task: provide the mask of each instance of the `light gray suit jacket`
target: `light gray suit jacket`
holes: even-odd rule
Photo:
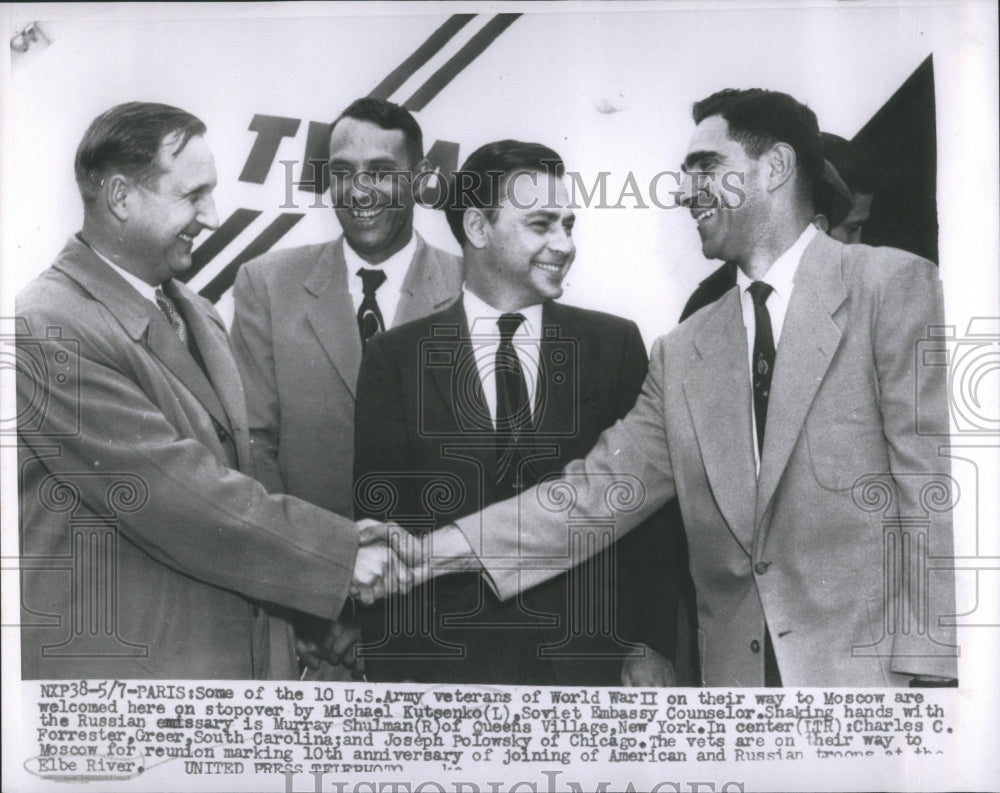
[[[954,612],[953,574],[947,570],[952,556],[949,464],[936,449],[948,427],[945,367],[919,367],[919,342],[942,317],[940,285],[934,265],[894,249],[846,246],[818,234],[803,255],[778,347],[759,477],[755,472],[746,340],[736,289],[656,341],[642,393],[632,413],[605,432],[586,459],[569,464],[562,477],[457,523],[479,556],[493,585],[504,597],[547,578],[571,561],[574,533],[585,532],[588,521],[614,522],[617,532],[626,532],[677,493],[688,538],[691,570],[697,593],[702,676],[707,685],[759,686],[764,684],[763,644],[767,620],[784,685],[901,685],[916,673],[956,676],[953,628],[943,627]],[[923,426],[942,434],[917,434],[917,411]]]
[[[343,607],[352,575],[358,539],[353,523],[295,498],[269,495],[252,475],[252,461],[242,385],[221,320],[209,303],[175,281],[166,285],[197,343],[206,371],[186,350],[162,313],[74,237],[53,265],[18,295],[18,373],[22,554],[22,671],[25,678],[246,678],[269,675],[267,624],[257,602],[271,602],[331,619]]]

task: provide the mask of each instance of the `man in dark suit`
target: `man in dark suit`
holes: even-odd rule
[[[53,265],[21,291],[17,301],[22,598],[22,673],[24,678],[247,678],[272,676],[265,606],[273,603],[328,619],[340,612],[354,580],[356,593],[371,598],[386,570],[386,554],[358,547],[358,530],[351,521],[300,500],[268,493],[254,478],[243,389],[221,320],[211,305],[174,278],[190,266],[194,238],[218,223],[212,194],[217,178],[203,123],[185,111],[164,105],[132,102],[112,108],[93,121],[78,147],[75,168],[84,204],[83,230],[69,241]]]
[[[706,685],[866,686],[955,683],[957,650],[949,618],[955,614],[951,506],[954,484],[937,444],[948,431],[947,373],[941,365],[923,366],[919,344],[943,322],[940,284],[934,264],[894,249],[842,244],[816,231],[813,195],[823,165],[815,114],[786,94],[754,89],[721,91],[694,105],[695,129],[683,167],[709,189],[687,192],[685,200],[699,229],[704,256],[736,263],[738,286],[654,343],[647,380],[632,412],[604,433],[589,455],[566,466],[561,477],[437,530],[420,547],[434,550],[429,565],[417,566],[422,576],[479,564],[500,597],[508,598],[552,576],[555,559],[569,566],[580,561],[570,542],[589,521],[606,520],[622,535],[676,494],[686,530],[697,600],[702,678]],[[738,182],[739,201],[721,191]],[[632,497],[611,500],[631,484]],[[540,556],[550,564],[526,565]]]
[[[331,125],[329,147],[332,202],[344,236],[330,242],[270,252],[242,266],[235,281],[232,347],[245,385],[257,478],[272,492],[290,494],[346,516],[351,514],[356,382],[365,339],[373,333],[435,312],[456,299],[462,282],[460,258],[427,245],[413,229],[414,177],[427,169],[421,129],[407,109],[370,96],[353,102]],[[317,640],[327,629],[301,617],[292,617],[302,635]],[[333,662],[350,647],[349,635],[341,637]],[[346,679],[346,669],[338,666],[336,674],[326,668],[328,679]],[[298,677],[289,651],[289,676]],[[339,636],[348,625],[333,626]]]
[[[463,298],[450,308],[372,339],[362,364],[358,390],[355,514],[399,522],[419,534],[526,488],[588,450],[602,431],[632,408],[647,367],[646,351],[634,322],[556,303],[575,254],[572,232],[574,220],[558,155],[548,147],[508,140],[481,146],[456,174],[453,195],[446,210],[453,233],[463,246],[466,270]],[[588,568],[521,592],[513,603],[500,603],[475,574],[456,574],[365,612],[363,653],[370,679],[534,685],[670,685],[676,614],[673,576],[663,574],[672,536],[662,524],[669,518],[661,512],[626,543],[599,553]]]

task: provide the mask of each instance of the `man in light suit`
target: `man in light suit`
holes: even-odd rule
[[[617,533],[626,532],[676,493],[687,534],[698,604],[701,674],[706,685],[870,686],[955,683],[957,650],[948,621],[954,610],[949,466],[936,447],[948,427],[946,375],[943,366],[919,367],[919,343],[942,319],[940,284],[933,264],[897,250],[843,244],[815,231],[812,195],[822,164],[815,114],[786,94],[755,89],[719,92],[693,106],[696,125],[684,166],[705,188],[688,190],[685,202],[697,224],[705,256],[736,263],[739,286],[655,342],[645,385],[634,409],[603,435],[588,456],[565,467],[562,477],[441,529],[424,544],[434,555],[423,576],[479,564],[501,597],[510,597],[576,562],[569,542],[589,520],[614,521]]]
[[[461,259],[426,244],[413,229],[415,175],[426,170],[421,129],[407,109],[383,100],[365,97],[352,103],[331,126],[329,160],[333,206],[344,236],[330,242],[271,252],[243,265],[236,278],[232,346],[246,391],[256,475],[271,493],[287,493],[343,515],[351,515],[353,503],[354,414],[357,379],[364,346],[363,336],[427,315],[451,303],[461,290]],[[291,614],[302,638],[323,639],[327,627]],[[342,635],[333,661],[350,647],[349,635]],[[340,636],[347,625],[333,626]]]
[[[503,140],[478,148],[459,170],[460,185],[446,209],[450,226],[463,248],[466,271],[463,297],[446,309],[373,338],[364,356],[358,386],[356,461],[357,515],[384,520],[398,515],[409,530],[420,534],[517,492],[591,449],[601,432],[633,407],[646,371],[646,349],[633,321],[556,302],[575,256],[574,221],[559,154],[540,144]],[[585,575],[563,576],[521,593],[515,602],[500,603],[475,574],[450,575],[392,602],[376,604],[363,612],[364,656],[369,680],[538,685],[671,685],[676,626],[676,576],[663,576],[657,558],[671,555],[666,544],[680,538],[664,524],[674,516],[661,512],[619,545],[598,555]]]
[[[358,547],[358,530],[351,521],[300,500],[268,493],[254,478],[243,388],[222,323],[212,306],[174,278],[190,266],[193,239],[218,223],[212,196],[217,177],[203,122],[186,112],[166,105],[133,102],[111,108],[92,122],[76,151],[76,178],[84,201],[84,229],[67,243],[56,262],[18,295],[18,391],[22,576],[22,673],[25,678],[246,678],[271,676],[266,605],[275,604],[329,619],[339,613],[351,589],[370,600],[386,570],[386,554]]]

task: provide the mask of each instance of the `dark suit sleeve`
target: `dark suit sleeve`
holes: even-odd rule
[[[357,518],[387,519],[393,504],[400,503],[403,496],[398,490],[407,483],[392,472],[409,471],[412,467],[407,450],[407,428],[404,413],[404,397],[399,379],[400,372],[393,364],[381,339],[374,338],[368,342],[359,375],[355,416],[355,448],[354,471],[355,490],[354,507]],[[408,398],[417,399],[417,394],[409,394]]]
[[[671,660],[676,649],[678,580],[680,570],[686,567],[687,558],[680,558],[678,539],[683,531],[675,499],[617,543],[618,597],[616,605],[618,623],[623,639],[645,644]],[[646,350],[637,327],[630,322],[620,351],[618,381],[619,401],[616,418],[623,418],[635,404],[648,368]]]
[[[273,352],[271,306],[265,285],[253,278],[246,266],[238,272],[234,287],[235,308],[231,334],[231,347],[244,384],[253,452],[254,476],[272,493],[285,493],[285,486],[278,467],[278,456],[280,412]]]

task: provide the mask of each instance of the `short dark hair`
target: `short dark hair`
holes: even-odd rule
[[[827,218],[830,229],[834,228],[844,222],[849,214],[852,207],[853,201],[851,190],[841,177],[836,167],[828,160],[824,160],[824,168],[822,179],[817,183],[814,204],[815,211],[822,214]]]
[[[206,133],[205,123],[185,110],[164,104],[141,102],[129,102],[115,106],[98,116],[88,127],[77,149],[75,160],[75,177],[85,204],[95,199],[104,180],[111,173],[117,171],[140,183],[147,184],[160,174],[159,155],[164,140],[170,136],[177,136],[178,144],[173,153],[174,158],[182,151],[192,137]]]
[[[407,109],[389,101],[373,97],[363,97],[352,102],[330,125],[329,131],[331,135],[336,125],[345,118],[349,118],[374,124],[384,130],[401,130],[404,134],[414,166],[423,156],[423,135],[419,124]]]
[[[823,174],[823,155],[817,118],[812,110],[786,93],[754,88],[745,90],[727,89],[717,92],[693,105],[692,116],[696,124],[717,114],[727,121],[729,136],[742,144],[748,154],[755,158],[760,156],[777,142],[784,142],[794,149],[802,178],[803,194],[811,197]]]
[[[449,186],[449,197],[445,207],[446,218],[453,233],[461,246],[466,242],[463,224],[464,212],[470,208],[482,209],[491,222],[505,194],[506,185],[512,175],[525,172],[536,172],[561,178],[566,171],[561,157],[553,149],[538,143],[530,143],[507,139],[486,144],[472,153],[460,169],[453,174]]]
[[[875,165],[867,151],[856,143],[831,133],[821,132],[821,140],[824,157],[835,166],[842,179],[853,192],[858,193],[870,194],[875,192],[875,185],[878,180]]]

